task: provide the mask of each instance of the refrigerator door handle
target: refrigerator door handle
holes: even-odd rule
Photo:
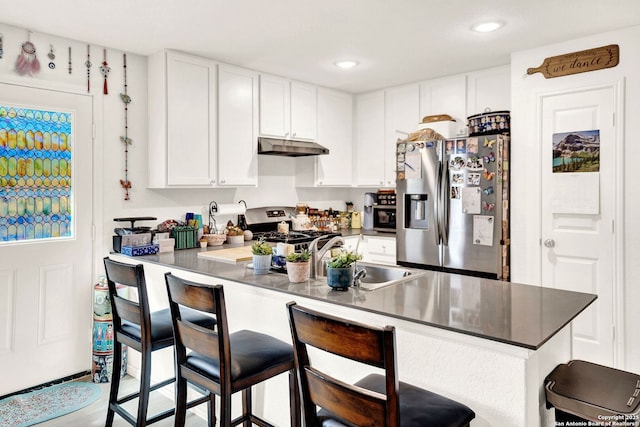
[[[442,187],[442,180],[443,178],[442,173],[443,165],[441,161],[437,171],[437,180],[436,184],[435,189],[436,194],[434,198],[435,220],[435,242],[436,246],[440,245],[442,240],[441,217],[441,210],[442,197],[441,193]]]
[[[442,206],[440,210],[441,213],[440,228],[441,239],[444,246],[448,246],[449,230],[449,220],[450,198],[450,178],[448,162],[442,162],[442,177],[441,181],[442,185],[440,202]]]

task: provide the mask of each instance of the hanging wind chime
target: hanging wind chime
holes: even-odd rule
[[[100,68],[100,71],[104,78],[103,93],[103,94],[107,95],[108,93],[107,79],[109,74],[111,70],[107,63],[106,54],[106,49],[104,49],[103,52],[103,60],[102,64]]]
[[[90,71],[92,64],[90,60],[90,45],[87,45],[87,59],[85,63],[85,65],[87,69],[87,92],[90,93]]]
[[[28,75],[32,76],[36,74],[40,71],[40,64],[37,58],[35,45],[30,41],[30,37],[31,33],[29,32],[28,36],[28,40],[21,45],[21,52],[18,57],[16,61],[15,67],[15,71],[20,75]]]
[[[124,180],[120,179],[120,183],[125,192],[124,200],[130,200],[129,194],[129,190],[131,187],[131,183],[128,179],[128,147],[132,144],[132,140],[128,136],[128,106],[132,101],[127,92],[127,76],[126,53],[123,54],[124,74],[124,92],[119,95],[124,104],[124,118],[125,122],[124,131],[124,136],[119,137],[125,148],[125,170],[124,168],[125,175]],[[106,86],[106,79],[105,84]]]
[[[71,48],[69,45],[68,50],[68,73],[71,74],[72,74],[72,69],[71,52]]]
[[[0,59],[2,59],[3,55],[3,35],[4,34],[0,33]]]

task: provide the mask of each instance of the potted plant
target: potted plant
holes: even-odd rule
[[[208,241],[206,237],[204,236],[202,236],[199,240],[201,249],[202,248],[206,248],[208,245]]]
[[[306,281],[308,277],[310,269],[310,253],[306,248],[300,252],[293,252],[286,256],[286,262],[287,274],[290,282],[295,283],[300,283]]]
[[[331,287],[338,290],[345,290],[352,284],[354,272],[354,265],[356,261],[362,259],[362,256],[354,251],[342,251],[335,257],[330,260],[327,265],[327,284]]]
[[[251,246],[252,253],[254,274],[266,274],[270,270],[273,248],[263,239],[265,238],[261,238]]]

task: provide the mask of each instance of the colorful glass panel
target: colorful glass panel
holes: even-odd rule
[[[73,237],[72,209],[73,205],[71,172],[72,160],[73,113],[21,108],[8,105],[0,105],[0,243],[9,242]]]

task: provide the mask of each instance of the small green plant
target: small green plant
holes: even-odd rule
[[[337,256],[331,259],[328,263],[328,267],[335,268],[345,268],[350,266],[358,260],[362,259],[362,255],[359,254],[353,251],[343,251]]]
[[[293,252],[288,255],[287,254],[286,260],[289,262],[299,263],[309,261],[310,257],[310,252],[306,249],[304,249],[300,252]]]
[[[256,243],[252,244],[251,248],[252,250],[252,254],[257,255],[271,255],[272,253],[272,247],[263,239],[265,238],[260,238]]]

